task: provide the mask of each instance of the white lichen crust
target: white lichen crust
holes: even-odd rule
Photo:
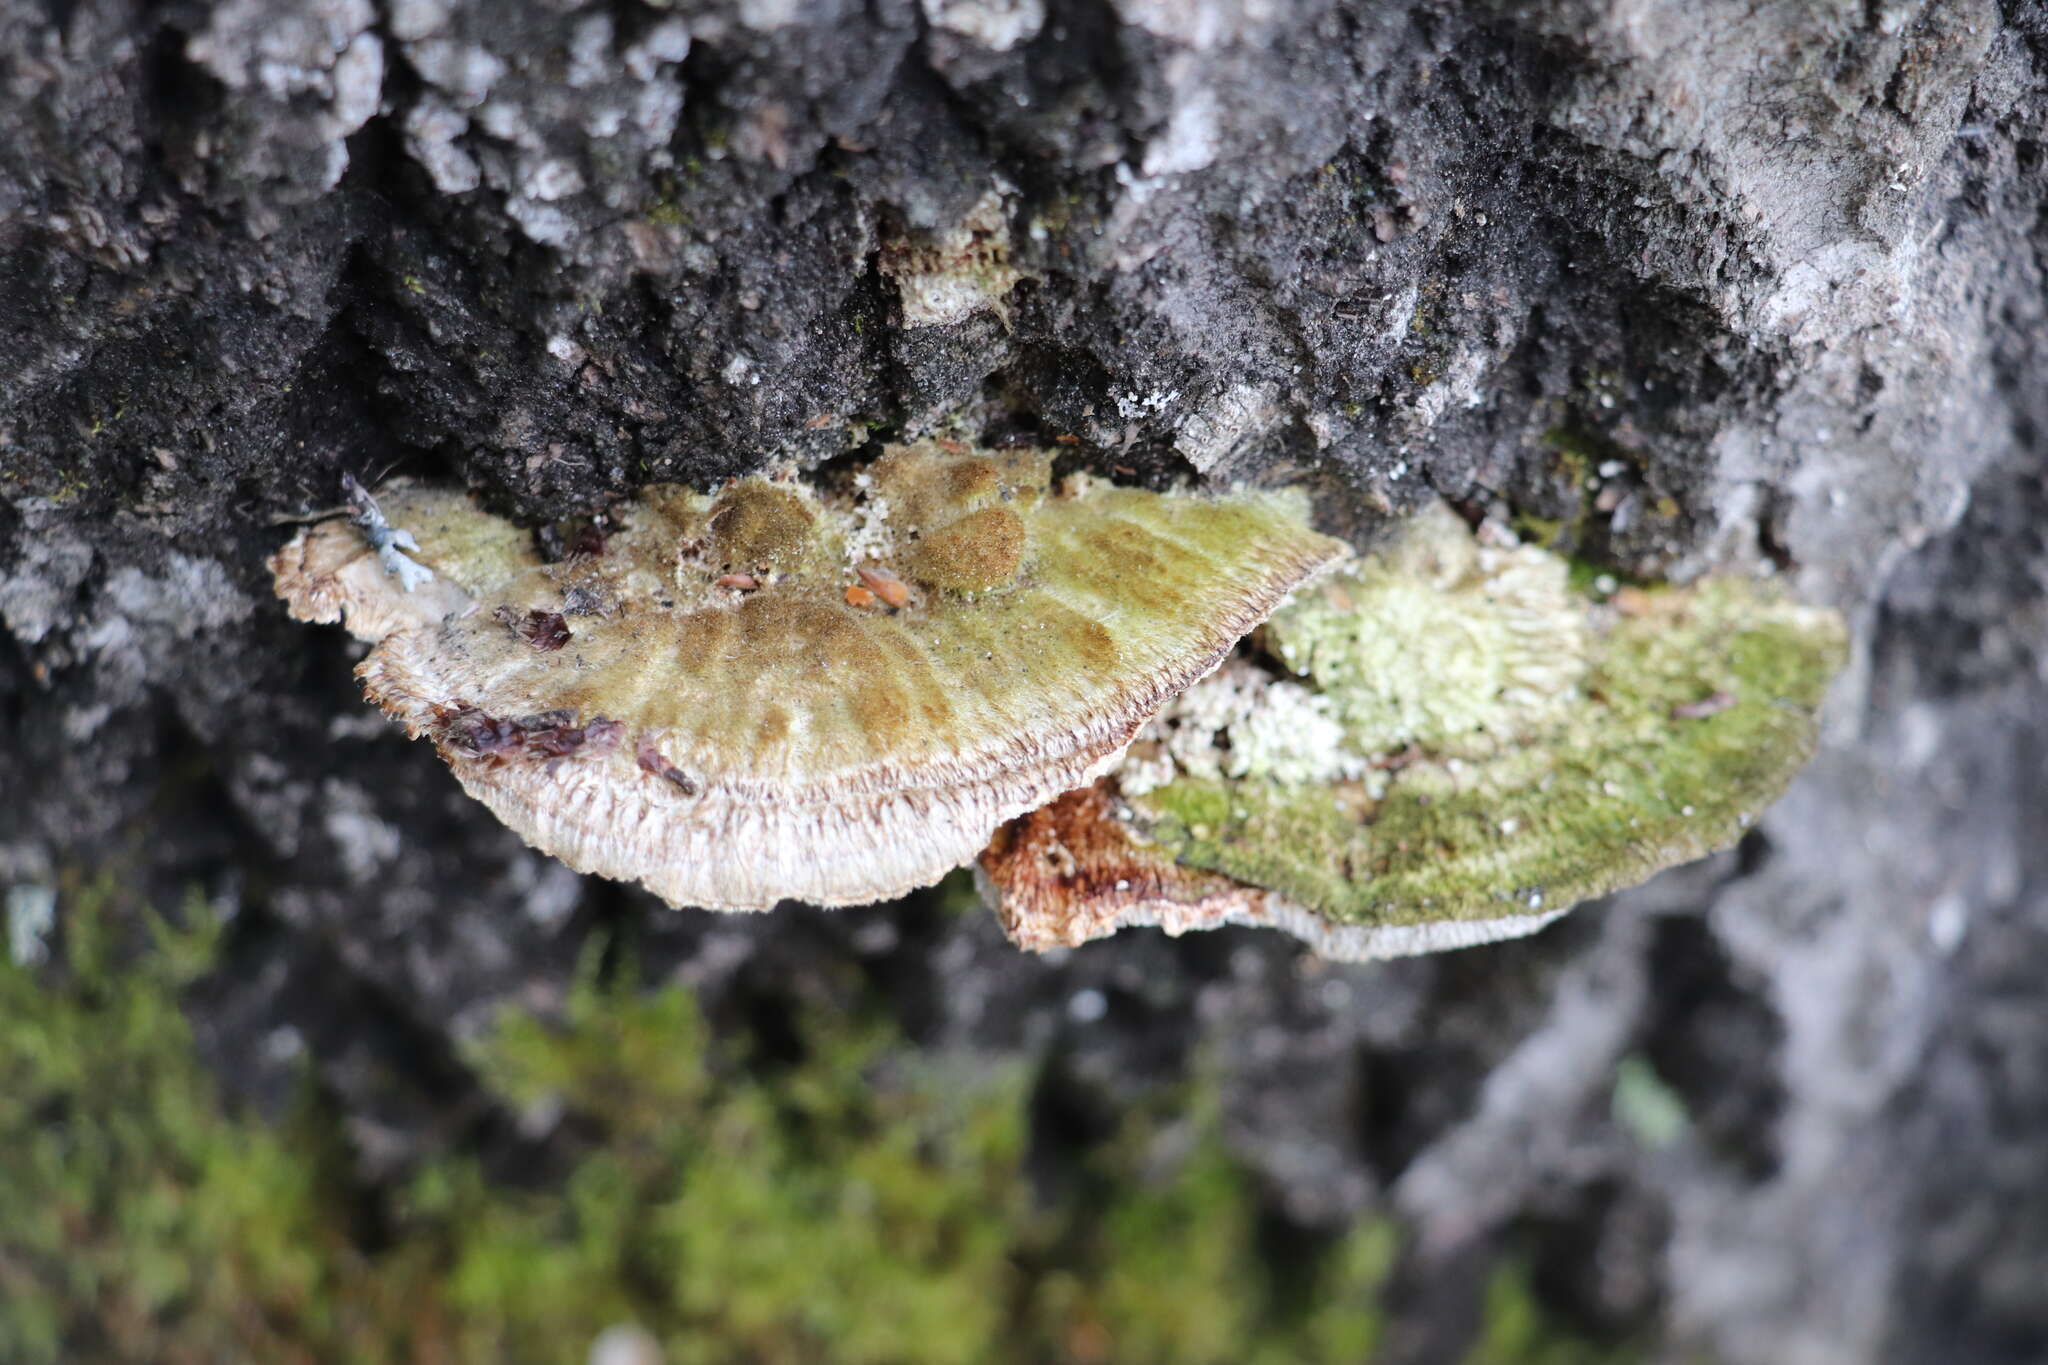
[[[973,859],[998,825],[1102,774],[1159,707],[1208,671],[1296,586],[1347,552],[1309,528],[1299,496],[1162,494],[1097,485],[1050,490],[1047,457],[1031,451],[989,455],[931,445],[891,451],[848,490],[824,497],[800,482],[749,478],[711,494],[657,487],[618,513],[601,550],[543,564],[525,533],[446,492],[395,486],[377,494],[389,520],[413,530],[435,583],[402,595],[353,525],[337,519],[308,528],[272,560],[279,592],[302,619],[335,620],[376,645],[357,670],[372,701],[437,747],[465,788],[533,844],[579,870],[641,883],[670,904],[760,910],[787,898],[834,906],[897,896]]]
[[[1585,605],[1571,589],[1567,561],[1538,548],[1474,535],[1448,506],[1436,502],[1417,514],[1391,545],[1302,599],[1266,633],[1269,650],[1296,675],[1315,676],[1356,745],[1368,752],[1395,751],[1414,743],[1439,752],[1483,756],[1564,714],[1575,701],[1589,650]]]
[[[1356,751],[1344,726],[1333,716],[1330,698],[1297,684],[1278,679],[1246,660],[1233,659],[1171,701],[1145,728],[1116,771],[1122,792],[1139,796],[1184,775],[1201,778],[1240,777],[1255,774],[1290,783],[1354,780],[1366,776],[1367,759]]]

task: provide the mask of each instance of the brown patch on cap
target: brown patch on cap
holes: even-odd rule
[[[816,518],[798,493],[755,479],[740,482],[724,492],[711,509],[709,559],[728,574],[744,576],[749,570],[792,569],[804,558],[810,544]]]
[[[945,442],[894,448],[875,462],[869,470],[876,492],[890,502],[893,520],[926,534],[966,514],[994,505],[1027,506],[1041,498],[1051,469],[1046,454],[1033,450],[958,455],[945,452]]]
[[[921,539],[908,563],[912,574],[935,587],[965,591],[983,591],[1012,582],[1021,568],[1027,537],[1024,521],[1006,506],[992,506],[971,512]]]

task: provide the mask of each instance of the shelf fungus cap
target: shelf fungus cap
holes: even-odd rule
[[[306,528],[271,560],[278,593],[301,620],[344,621],[374,647],[356,670],[370,699],[436,748],[464,786],[532,844],[580,870],[642,883],[670,904],[765,909],[786,898],[838,906],[892,897],[971,861],[1000,823],[1100,777],[1162,705],[1209,671],[1295,588],[1349,554],[1343,543],[1312,531],[1299,493],[1157,493],[1074,479],[1055,490],[1045,454],[930,444],[895,448],[838,487],[819,490],[795,479],[746,478],[708,494],[665,485],[612,512],[610,534],[555,562],[543,562],[528,534],[448,491],[392,484],[375,495],[386,523],[409,533],[434,580],[410,594],[376,559],[357,524],[339,518]]]
[[[1331,959],[1358,960],[1436,951],[1533,933],[1580,901],[1629,887],[1668,867],[1732,845],[1801,768],[1816,742],[1818,711],[1846,650],[1842,619],[1739,577],[1595,595],[1573,588],[1566,561],[1535,548],[1480,541],[1446,508],[1420,515],[1396,544],[1301,593],[1259,632],[1263,658],[1246,653],[1171,702],[1099,787],[1070,794],[1004,827],[979,862],[980,883],[1014,941],[1030,949],[1073,945],[1139,924],[1175,932],[1239,923],[1283,928]]]
[[[1173,847],[1145,835],[1111,778],[1066,794],[1000,828],[976,865],[977,883],[1015,945],[1033,951],[1076,946],[1132,927],[1157,927],[1171,935],[1234,926],[1280,929],[1302,940],[1316,955],[1332,961],[1364,961],[1418,955],[1526,936],[1549,924],[1569,908],[1401,923],[1343,923],[1267,889],[1176,860]]]

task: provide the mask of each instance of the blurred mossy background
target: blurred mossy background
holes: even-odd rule
[[[105,880],[70,883],[46,960],[0,966],[0,1362],[582,1362],[606,1327],[633,1323],[651,1333],[667,1362],[1360,1362],[1377,1356],[1399,1231],[1379,1216],[1309,1244],[1277,1237],[1257,1184],[1223,1151],[1212,1092],[1198,1079],[1136,1107],[1108,1137],[1049,1163],[1029,1149],[1028,1077],[1019,1069],[916,1048],[880,1018],[806,1017],[794,1045],[713,1036],[686,989],[642,986],[632,955],[593,937],[567,1006],[544,1017],[507,1008],[465,1058],[510,1121],[547,1114],[575,1136],[569,1160],[508,1172],[460,1146],[391,1183],[362,1180],[338,1121],[311,1084],[277,1116],[228,1112],[181,1012],[181,998],[218,969],[223,929],[200,898],[161,912]],[[1524,1267],[1510,1258],[1493,1267],[1468,1365],[1623,1361],[1629,1350],[1577,1341],[1537,1309]]]

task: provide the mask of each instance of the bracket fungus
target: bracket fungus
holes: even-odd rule
[[[1075,478],[1053,487],[1048,455],[1033,451],[980,452],[936,442],[895,448],[837,488],[821,490],[792,478],[748,477],[710,493],[659,485],[612,513],[608,535],[547,563],[528,532],[480,510],[462,493],[397,483],[378,492],[379,526],[411,534],[404,547],[431,577],[394,578],[358,519],[335,518],[304,529],[270,561],[278,592],[298,619],[337,622],[374,646],[356,670],[369,698],[416,736],[428,737],[465,788],[531,843],[579,870],[639,882],[673,905],[765,909],[786,898],[838,906],[895,896],[971,861],[1001,823],[1097,779],[1162,705],[1207,673],[1296,586],[1349,553],[1309,527],[1299,493],[1161,494]]]
[[[1415,518],[1392,546],[1300,593],[1261,629],[1255,647],[1173,701],[1143,733],[1115,774],[1004,827],[979,862],[980,881],[1014,941],[1029,949],[1076,944],[1137,924],[1176,932],[1237,922],[1286,928],[1327,958],[1359,960],[1433,951],[1532,933],[1580,901],[1630,886],[1660,870],[1732,844],[1805,762],[1815,743],[1819,704],[1845,653],[1845,627],[1836,613],[1795,605],[1765,585],[1727,576],[1688,587],[1623,588],[1606,597],[1574,588],[1568,562],[1486,526],[1478,536],[1441,505]]]

